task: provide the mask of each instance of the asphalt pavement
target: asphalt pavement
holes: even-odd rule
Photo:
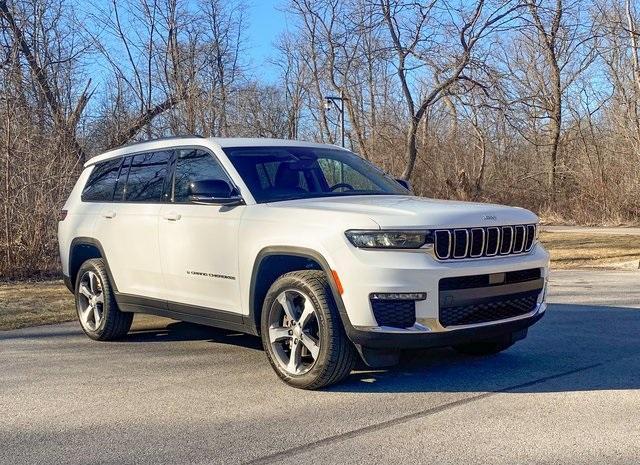
[[[350,463],[509,464],[541,463],[584,464],[640,464],[640,272],[588,271],[560,271],[553,273],[549,313],[531,329],[528,338],[501,354],[486,358],[463,357],[448,349],[406,353],[402,364],[393,370],[359,370],[345,382],[321,392],[300,391],[284,385],[271,370],[257,338],[159,318],[137,317],[131,334],[121,342],[99,343],[85,338],[76,322],[0,333],[0,464],[175,463]]]

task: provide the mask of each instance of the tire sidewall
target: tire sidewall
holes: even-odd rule
[[[327,319],[327,312],[333,311],[328,305],[334,305],[330,295],[324,287],[324,295],[318,296],[316,291],[312,288],[302,279],[298,277],[284,275],[275,282],[269,290],[264,301],[261,318],[261,338],[270,363],[280,378],[293,387],[306,388],[314,383],[316,379],[322,376],[326,368],[329,348],[333,338],[333,329]],[[291,375],[282,368],[273,354],[268,332],[270,312],[273,311],[273,305],[277,297],[285,290],[295,290],[309,297],[316,310],[315,314],[318,322],[320,345],[319,355],[311,369],[302,375]],[[321,304],[323,300],[327,305]]]
[[[75,287],[75,299],[76,311],[80,325],[84,333],[89,337],[96,340],[101,339],[108,319],[112,304],[111,295],[111,289],[108,277],[102,267],[98,266],[99,259],[92,259],[83,263],[78,272]],[[99,327],[93,331],[85,327],[82,323],[80,318],[79,291],[80,284],[85,273],[91,271],[98,276],[104,297],[102,318]]]

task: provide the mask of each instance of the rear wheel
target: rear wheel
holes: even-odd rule
[[[262,312],[261,331],[263,346],[272,366],[281,379],[294,387],[306,389],[318,389],[340,381],[350,374],[356,360],[356,351],[346,335],[331,293],[326,276],[322,271],[310,270],[287,273],[276,280],[269,290],[265,299]]]
[[[97,340],[111,340],[120,338],[127,334],[131,326],[133,318],[133,313],[121,312],[117,306],[103,259],[90,259],[83,263],[78,273],[76,282],[75,295],[77,313],[83,331],[91,338]]]

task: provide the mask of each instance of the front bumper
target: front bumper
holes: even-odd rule
[[[542,278],[546,280],[548,276],[549,255],[538,243],[530,253],[514,256],[441,262],[424,252],[384,251],[372,251],[350,248],[343,252],[333,254],[335,262],[330,266],[339,275],[344,291],[341,297],[349,322],[356,327],[370,327],[379,326],[374,316],[370,302],[370,294],[375,293],[426,293],[427,298],[416,303],[416,320],[433,330],[443,330],[438,328],[439,304],[439,281],[445,278],[470,276],[509,272],[519,270],[538,268],[542,270]]]
[[[538,305],[535,311],[526,316],[508,320],[488,323],[444,331],[430,331],[426,329],[395,329],[380,327],[356,327],[349,325],[346,328],[347,335],[354,344],[371,349],[395,350],[444,347],[475,342],[513,334],[521,333],[544,316],[547,304],[543,303]]]
[[[441,347],[484,340],[513,333],[523,332],[542,317],[546,309],[544,301],[548,279],[549,255],[539,243],[530,253],[515,256],[442,262],[425,253],[350,250],[350,254],[341,254],[335,265],[345,290],[339,305],[348,337],[358,346],[379,349],[395,349]],[[456,326],[442,326],[440,319],[440,297],[439,282],[445,278],[502,273],[539,268],[544,285],[534,309],[528,313],[509,318],[490,321],[484,323]],[[412,293],[422,292],[427,294],[427,299],[415,302],[416,324],[409,329],[381,326],[376,320],[368,297],[373,293]],[[467,298],[491,301],[491,295],[470,294]],[[528,291],[524,284],[513,285],[513,293]],[[470,292],[463,291],[459,294],[463,298]]]

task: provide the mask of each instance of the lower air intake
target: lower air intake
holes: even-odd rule
[[[536,307],[540,290],[536,290],[517,294],[513,294],[494,298],[490,302],[468,305],[447,307],[441,306],[439,310],[439,322],[445,327],[485,323],[506,319],[523,315],[533,311]]]
[[[395,300],[371,299],[370,301],[375,318],[379,326],[386,326],[400,328],[408,328],[413,326],[416,322],[415,307],[415,302],[412,300]]]

